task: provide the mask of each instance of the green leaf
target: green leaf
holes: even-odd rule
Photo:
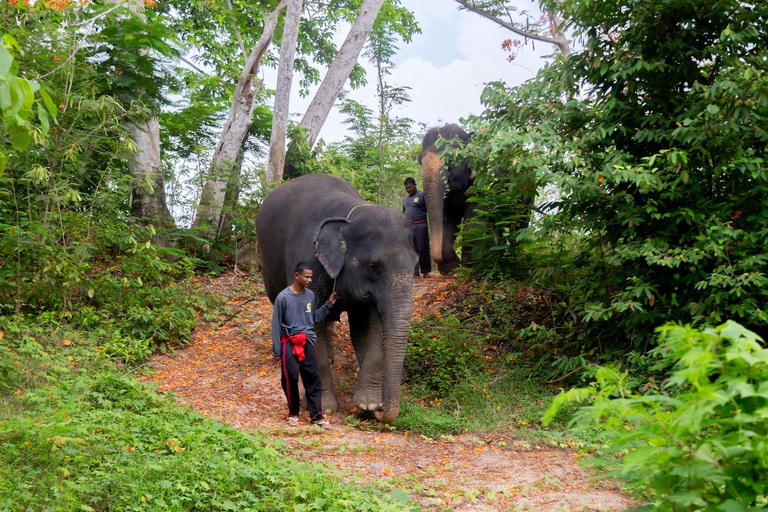
[[[31,137],[30,133],[26,130],[22,128],[17,127],[13,127],[10,131],[11,140],[12,140],[12,148],[18,151],[22,151],[26,149],[29,145],[31,141]]]
[[[12,64],[14,59],[13,57],[7,49],[4,44],[0,44],[0,77],[4,77],[8,76]]]
[[[48,112],[53,120],[56,125],[57,123],[56,118],[58,113],[56,106],[48,93],[45,89],[40,89],[39,93]]]
[[[43,135],[47,135],[50,129],[50,125],[48,115],[44,108],[43,104],[39,103],[37,104],[38,116],[41,126]]]

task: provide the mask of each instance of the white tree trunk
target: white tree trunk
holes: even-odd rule
[[[154,117],[145,123],[137,124],[127,123],[127,128],[138,149],[131,157],[128,163],[128,168],[133,180],[131,208],[131,215],[138,219],[148,221],[153,224],[161,223],[166,227],[173,227],[173,220],[167,208],[165,197],[164,182],[161,171],[160,146],[160,128],[158,118]]]
[[[234,170],[234,165],[251,124],[255,96],[261,85],[260,80],[254,86],[253,81],[261,61],[272,39],[279,17],[286,8],[286,0],[282,0],[266,21],[262,35],[249,56],[242,75],[234,91],[232,105],[228,119],[223,128],[219,141],[216,145],[207,180],[201,193],[199,204],[193,226],[202,228],[208,237],[216,237],[220,231],[223,207],[228,178]]]
[[[135,123],[129,122],[126,126],[136,146],[136,152],[129,158],[128,167],[133,182],[131,197],[131,215],[143,224],[161,225],[168,228],[174,228],[175,224],[167,207],[164,184],[161,169],[160,142],[160,129],[158,117],[153,116],[147,122]],[[142,19],[145,20],[143,0],[128,0],[124,5]],[[120,0],[110,0],[114,3],[119,4]],[[146,50],[140,50],[140,54],[145,54]]]
[[[292,81],[295,54],[298,36],[300,20],[303,4],[303,0],[289,0],[284,23],[284,29],[282,38],[273,114],[273,121],[270,142],[270,147],[267,171],[267,182],[272,183],[278,183],[282,180],[285,160],[285,142],[289,112],[289,103]]]
[[[310,148],[314,146],[320,131],[331,109],[357,61],[366,41],[372,30],[374,22],[385,0],[363,0],[360,10],[346,38],[306,112],[300,124],[308,130],[308,140]]]

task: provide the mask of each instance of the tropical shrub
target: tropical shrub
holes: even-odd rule
[[[487,112],[472,121],[477,147],[468,150],[480,169],[480,183],[492,183],[493,199],[480,204],[480,220],[490,225],[487,249],[506,256],[495,258],[501,276],[521,271],[514,251],[520,239],[535,237],[557,241],[574,236],[578,243],[548,269],[531,260],[531,274],[544,288],[566,292],[567,302],[561,313],[572,318],[572,333],[594,330],[587,343],[593,346],[641,346],[652,327],[670,319],[697,325],[716,325],[730,318],[757,329],[768,321],[768,277],[764,271],[768,260],[768,154],[768,89],[765,69],[768,5],[761,3],[754,6],[731,0],[725,2],[672,0],[650,3],[631,0],[613,0],[601,3],[568,1],[556,5],[585,49],[544,68],[535,79],[514,90],[493,83],[482,93]],[[532,229],[522,233],[514,228],[514,209],[531,185],[549,193],[537,207]]]
[[[768,349],[761,347],[761,337],[730,320],[717,328],[694,329],[677,325],[668,325],[659,329],[658,345],[648,353],[651,368],[667,373],[662,381],[647,380],[635,385],[627,372],[614,367],[602,367],[597,370],[594,382],[588,386],[563,392],[555,398],[543,421],[548,424],[565,403],[588,402],[572,419],[572,426],[598,433],[606,447],[593,462],[606,474],[626,481],[633,487],[643,492],[649,503],[640,509],[655,510],[751,510],[768,506],[768,483],[764,477],[768,472]]]

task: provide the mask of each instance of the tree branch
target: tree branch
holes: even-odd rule
[[[524,30],[511,23],[506,22],[500,19],[475,5],[474,1],[470,0],[454,0],[467,10],[487,19],[507,29],[520,36],[557,46],[565,58],[571,55],[570,47],[564,35],[558,31],[559,23],[554,22],[560,19],[552,13],[547,13],[555,26],[556,36],[552,37],[544,36]]]

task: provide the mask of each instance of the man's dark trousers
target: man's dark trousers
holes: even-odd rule
[[[300,400],[298,388],[298,379],[300,375],[305,389],[308,408],[310,412],[311,421],[323,420],[322,403],[322,385],[320,380],[314,345],[307,343],[304,347],[304,361],[299,361],[297,356],[293,354],[293,346],[290,342],[282,343],[281,370],[281,384],[288,402],[290,416],[299,416]]]
[[[429,239],[428,230],[426,226],[426,220],[423,225],[412,225],[410,237],[411,244],[418,256],[418,261],[414,270],[414,275],[419,276],[419,269],[421,269],[421,274],[425,275],[431,273],[431,258],[429,244]]]

